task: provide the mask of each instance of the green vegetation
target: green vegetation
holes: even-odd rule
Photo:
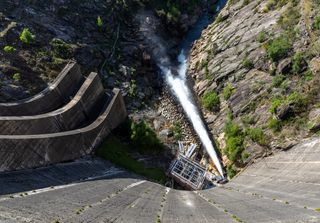
[[[158,153],[163,150],[163,146],[156,134],[149,126],[145,121],[136,122],[130,121],[130,140],[134,147],[138,148],[138,152],[150,154]]]
[[[99,30],[101,30],[103,25],[103,24],[102,20],[100,16],[98,16],[97,19],[97,26]]]
[[[282,35],[277,38],[273,40],[270,41],[267,47],[267,51],[269,58],[275,62],[279,61],[281,59],[286,57],[288,53],[292,48],[292,44],[290,40],[286,35]]]
[[[257,41],[261,43],[265,42],[268,38],[267,35],[267,34],[264,30],[260,32],[257,37]]]
[[[20,35],[20,39],[23,43],[28,44],[32,43],[36,40],[35,39],[36,36],[30,32],[28,28],[24,28]]]
[[[21,76],[20,73],[15,73],[12,78],[13,78],[14,81],[20,81],[21,80]]]
[[[207,109],[211,111],[216,111],[220,109],[220,101],[219,97],[216,92],[212,91],[213,92],[208,92],[203,95],[201,99],[202,105]]]
[[[252,60],[247,57],[242,61],[242,64],[245,68],[250,70],[250,69],[254,68],[254,65]]]
[[[314,21],[313,25],[313,29],[318,30],[320,30],[320,16],[317,16]]]
[[[316,208],[315,211],[320,212],[320,208]]]
[[[224,151],[228,158],[232,163],[235,163],[240,162],[241,154],[244,150],[244,146],[243,144],[245,136],[245,134],[242,129],[238,125],[234,123],[232,119],[229,117],[225,125],[225,129],[224,129],[226,140],[226,146],[225,151]]]
[[[236,175],[238,171],[235,169],[234,165],[230,164],[232,165],[227,165],[227,167],[226,168],[228,177],[231,179]]]
[[[276,114],[277,110],[283,102],[284,101],[280,98],[274,98],[273,100],[272,98],[271,108],[269,110],[272,114]]]
[[[246,130],[246,135],[248,135],[249,136],[251,140],[261,145],[266,145],[267,143],[265,135],[263,131],[263,129],[259,128],[249,128],[247,129]]]
[[[55,57],[59,57],[65,59],[67,59],[71,57],[72,55],[72,50],[71,46],[62,40],[57,38],[55,38],[51,40],[50,44],[53,48],[54,55]]]
[[[135,97],[137,94],[137,85],[135,80],[131,80],[130,89],[129,94],[131,97]]]
[[[232,95],[235,91],[235,89],[231,83],[227,83],[229,84],[223,89],[223,96],[225,100],[228,100]]]
[[[282,125],[281,121],[275,118],[271,118],[268,123],[268,127],[274,131],[272,132],[279,132],[281,130],[282,126]]]
[[[12,46],[8,46],[10,45],[6,46],[2,49],[7,53],[12,53],[16,51],[16,50],[17,49]]]
[[[273,78],[272,83],[272,87],[280,87],[284,80],[285,80],[285,76],[281,74],[277,75]]]
[[[101,147],[97,149],[96,154],[101,157],[110,161],[133,172],[154,180],[161,183],[165,183],[166,177],[164,171],[158,168],[148,168],[141,162],[134,159],[131,154],[132,149],[130,146],[123,143],[117,138],[113,136],[109,136],[106,140]]]
[[[304,58],[304,54],[302,52],[299,52],[295,53],[295,54],[293,58],[292,69],[293,74],[299,74],[303,71],[304,61],[305,63]]]
[[[177,122],[173,125],[172,129],[174,136],[175,140],[182,140],[183,137],[182,132],[182,127],[180,123],[178,122]]]

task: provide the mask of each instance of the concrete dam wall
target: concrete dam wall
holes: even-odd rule
[[[78,69],[76,75],[73,71],[65,73],[65,70],[71,66],[69,64],[64,70],[63,78],[58,83],[72,83],[72,79],[78,80],[85,79],[82,85],[73,98],[63,107],[44,114],[20,116],[10,116],[0,118],[1,133],[0,138],[0,171],[9,171],[27,168],[32,168],[65,161],[73,160],[79,158],[92,152],[93,149],[100,145],[101,141],[115,128],[125,119],[127,115],[125,105],[120,90],[114,89],[111,95],[107,96],[104,92],[100,79],[96,73],[92,73],[86,78],[80,76],[82,76]],[[47,100],[49,104],[51,98],[54,93],[48,93],[43,95],[41,100],[30,98],[25,102],[31,106],[37,106],[37,101],[40,105]],[[73,68],[78,68],[77,64],[72,64]],[[68,94],[71,87],[65,89]],[[56,88],[52,88],[51,92],[56,92]],[[19,107],[28,106],[19,103]],[[62,104],[60,99],[57,104]],[[53,103],[50,107],[56,107]],[[28,103],[32,100],[32,105]],[[38,98],[39,94],[34,97]],[[4,131],[8,128],[8,132]],[[67,81],[64,81],[65,77]]]
[[[77,91],[84,80],[84,77],[81,75],[80,68],[76,63],[72,62],[66,66],[58,76],[55,81],[51,84],[44,90],[38,94],[29,98],[14,102],[8,103],[0,103],[0,116],[6,116],[29,115],[34,115],[43,113],[51,111],[61,107],[61,105],[69,101],[70,99],[75,93]]]
[[[293,149],[279,153],[254,164],[228,184],[202,191],[182,191],[173,189],[151,182],[117,167],[108,162],[95,158],[90,158],[70,163],[59,164],[32,170],[25,170],[0,174],[0,222],[33,222],[37,223],[54,222],[99,222],[148,223],[156,222],[169,223],[183,222],[190,223],[235,223],[239,222],[254,223],[320,223],[320,212],[317,211],[320,206],[320,155],[320,140],[316,138],[297,145]]]

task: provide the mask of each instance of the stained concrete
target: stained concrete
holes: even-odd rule
[[[58,76],[55,81],[51,84],[44,90],[38,94],[29,98],[14,102],[6,103],[0,103],[0,116],[8,116],[31,115],[35,115],[44,113],[52,111],[59,108],[64,104],[68,102],[72,96],[76,93],[83,82],[84,78],[80,71],[80,67],[74,62],[70,62],[62,71]]]
[[[282,152],[258,162],[246,170],[239,176],[226,185],[202,191],[181,191],[168,188],[145,180],[102,160],[94,158],[32,170],[26,170],[0,174],[0,222],[122,222],[126,223],[135,222],[162,222],[166,223],[179,222],[201,223],[224,222],[272,223],[277,222],[291,223],[296,222],[306,223],[311,222],[320,222],[320,214],[315,209],[320,207],[319,187],[320,183],[320,139],[315,138],[301,144],[286,152]]]
[[[51,112],[39,115],[25,116],[4,116],[0,117],[0,135],[22,135],[39,134],[59,132],[67,131],[82,127],[89,122],[91,122],[98,116],[107,97],[106,96],[100,79],[97,73],[91,73],[87,78],[71,101],[63,107]]]
[[[95,121],[85,127],[70,131],[46,134],[26,135],[0,135],[0,171],[9,171],[28,168],[32,168],[65,161],[73,160],[79,158],[92,152],[93,149],[100,145],[103,139],[115,128],[124,121],[127,115],[125,105],[120,90],[115,89],[111,98],[105,105],[102,112]]]

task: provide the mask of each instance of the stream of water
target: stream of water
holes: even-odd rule
[[[191,122],[196,133],[197,133],[207,152],[214,163],[221,176],[224,176],[222,166],[213,144],[210,138],[204,123],[202,120],[201,115],[196,103],[193,99],[193,95],[191,90],[188,85],[187,80],[188,58],[190,49],[195,40],[200,39],[201,33],[212,21],[206,12],[188,33],[180,46],[180,53],[177,59],[178,63],[178,67],[173,66],[174,62],[170,60],[167,54],[166,41],[159,37],[153,27],[155,19],[149,14],[141,13],[137,18],[140,23],[140,30],[144,35],[150,46],[153,50],[153,55],[165,78],[167,84],[183,108],[185,113]],[[226,4],[227,0],[219,0],[216,4],[217,14]]]
[[[187,55],[189,54],[190,48],[194,41],[198,39],[201,35],[202,30],[208,26],[211,22],[208,15],[204,15],[190,31],[184,40],[181,45],[181,50],[178,59],[179,65],[177,71],[178,75],[173,75],[171,67],[166,67],[160,64],[160,67],[165,76],[165,79],[174,95],[175,95],[187,115],[207,152],[214,163],[221,176],[224,176],[222,166],[215,149],[204,124],[201,117],[199,110],[193,98],[192,93],[188,86],[187,81],[187,76],[188,62]],[[217,3],[217,11],[224,7],[227,1],[226,0],[222,0]]]

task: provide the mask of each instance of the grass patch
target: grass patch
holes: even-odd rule
[[[120,166],[128,170],[156,181],[160,183],[164,183],[166,179],[166,176],[163,170],[159,168],[148,168],[141,162],[134,159],[130,154],[133,150],[131,145],[125,144],[115,136],[109,136],[105,141],[96,151],[96,155],[110,161],[115,164]]]

